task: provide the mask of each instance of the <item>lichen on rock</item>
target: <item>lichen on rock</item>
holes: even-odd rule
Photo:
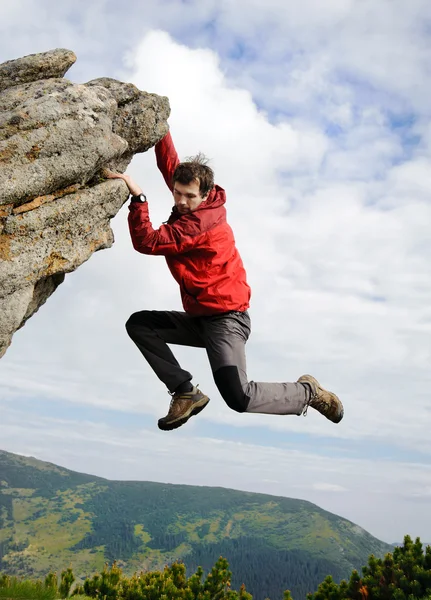
[[[58,49],[0,64],[0,357],[4,354],[15,332],[47,299],[64,279],[65,274],[75,270],[97,250],[110,247],[114,241],[110,221],[128,198],[127,186],[120,180],[104,181],[99,174],[105,166],[124,172],[135,153],[146,152],[168,132],[169,103],[167,98],[141,91],[133,85],[108,78],[100,78],[84,84],[75,84],[63,77],[77,57],[70,50]]]

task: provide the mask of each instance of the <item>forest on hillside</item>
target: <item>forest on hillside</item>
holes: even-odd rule
[[[353,569],[360,569],[371,553],[380,558],[394,547],[379,541],[359,526],[306,501],[228,489],[147,482],[111,481],[78,473],[35,459],[0,451],[0,529],[0,571],[16,576],[38,578],[69,565],[72,569],[78,582],[117,560],[125,576],[131,576],[136,570],[157,571],[178,561],[184,562],[187,573],[195,573],[200,565],[207,574],[220,556],[226,557],[232,571],[231,584],[233,589],[239,589],[244,582],[256,599],[278,598],[288,586],[295,598],[305,597],[306,593],[314,590],[329,573],[335,581],[347,578]]]
[[[59,578],[56,573],[49,573],[43,581],[33,581],[0,574],[0,598],[15,600],[54,600],[59,599],[86,600],[253,600],[253,596],[248,593],[244,584],[236,591],[231,585],[232,575],[227,560],[221,557],[205,577],[202,567],[198,567],[195,573],[188,577],[183,563],[176,562],[161,571],[155,571],[136,573],[131,577],[124,576],[120,567],[114,563],[110,568],[106,565],[102,572],[89,577],[82,583],[75,585],[75,576],[70,568],[63,570]],[[307,600],[431,600],[431,546],[424,548],[419,538],[414,541],[406,535],[403,545],[396,548],[382,559],[370,555],[367,565],[362,568],[362,574],[354,570],[349,579],[336,583],[331,576],[326,577],[315,592],[307,594]],[[283,600],[293,600],[290,590],[285,590]],[[264,600],[255,596],[254,600]]]

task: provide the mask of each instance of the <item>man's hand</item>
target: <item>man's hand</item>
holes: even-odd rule
[[[133,196],[138,196],[143,193],[142,189],[138,186],[130,176],[122,173],[117,173],[113,172],[106,168],[102,172],[103,177],[110,179],[122,179],[127,185],[130,192]]]

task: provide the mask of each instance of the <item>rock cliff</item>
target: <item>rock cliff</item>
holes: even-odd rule
[[[97,79],[84,84],[75,84],[63,77],[76,60],[74,53],[64,49],[57,49],[0,64],[0,357],[5,353],[13,335],[42,305],[69,273],[88,260],[95,251],[110,247],[114,241],[110,222],[129,196],[124,182],[117,180],[104,181],[100,174],[103,167],[124,171],[135,153],[144,152],[156,144],[168,131],[169,102],[167,98],[140,91],[133,85],[106,78]]]

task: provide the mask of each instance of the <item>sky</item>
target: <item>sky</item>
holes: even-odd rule
[[[181,309],[179,291],[162,258],[134,253],[129,237],[126,205],[112,222],[116,242],[111,249],[99,252],[72,274],[16,336],[0,365],[0,448],[103,477],[228,487],[308,500],[358,524],[383,541],[398,542],[407,534],[431,543],[431,105],[431,4],[425,0],[302,0],[148,0],[144,2],[100,0],[6,0],[0,4],[0,62],[59,47],[73,50],[79,58],[66,77],[78,84],[104,76],[135,83],[141,90],[168,96],[171,107],[170,127],[180,158],[202,151],[210,158],[217,182],[226,189],[228,214],[252,289],[252,334],[247,345],[248,377],[258,381],[293,381],[310,372],[344,401],[345,417],[337,426],[310,409],[306,418],[233,413],[218,395],[204,351],[175,347],[176,356],[211,400],[205,411],[174,432],[159,432],[156,419],[166,414],[170,398],[125,333],[124,323],[132,312],[145,309]],[[128,171],[146,192],[153,224],[157,226],[169,216],[172,200],[150,151],[133,159]]]

